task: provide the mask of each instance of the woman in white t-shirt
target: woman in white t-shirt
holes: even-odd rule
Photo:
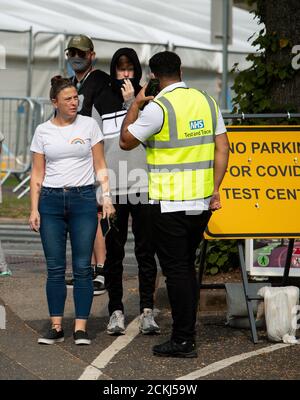
[[[85,116],[77,115],[78,101],[78,94],[70,80],[58,76],[51,79],[50,98],[55,108],[55,116],[50,120],[38,126],[34,135],[31,146],[33,157],[31,180],[31,213],[29,222],[32,229],[40,232],[42,242],[47,264],[48,274],[46,288],[47,298],[52,325],[47,334],[37,341],[42,344],[52,344],[64,341],[64,334],[62,324],[66,295],[65,275],[66,263],[66,243],[68,231],[70,237],[72,252],[72,263],[74,280],[75,325],[74,330],[74,339],[76,344],[91,344],[86,329],[86,324],[89,315],[93,297],[93,291],[91,259],[98,221],[97,216],[97,205],[95,183],[95,174],[100,182],[102,191],[103,218],[109,217],[114,211],[110,195],[108,178],[103,149],[103,136],[98,125],[94,119]]]

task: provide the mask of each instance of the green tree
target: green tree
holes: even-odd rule
[[[254,39],[252,45],[258,47],[258,51],[248,55],[247,59],[253,63],[248,69],[241,71],[238,70],[238,64],[235,65],[233,70],[237,75],[233,87],[236,95],[233,100],[235,113],[238,110],[249,113],[284,112],[300,112],[300,69],[293,68],[292,61],[295,54],[291,53],[295,46],[300,45],[300,7],[299,0],[258,0],[255,2],[250,0],[251,5],[255,3],[256,7],[254,13],[258,22],[264,24],[264,27],[257,33],[253,35]]]

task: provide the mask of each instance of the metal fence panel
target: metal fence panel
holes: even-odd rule
[[[11,174],[22,175],[30,169],[30,152],[29,148],[31,142],[34,125],[34,118],[35,106],[33,101],[29,98],[24,97],[20,98],[14,97],[0,97],[0,128],[5,138],[5,141],[3,145],[3,153],[1,166],[6,175],[3,181]]]

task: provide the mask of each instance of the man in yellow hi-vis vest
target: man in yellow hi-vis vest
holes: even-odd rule
[[[173,322],[171,338],[166,342],[153,347],[153,355],[190,358],[197,357],[195,338],[195,331],[197,300],[197,282],[194,264],[196,250],[202,238],[203,232],[213,211],[221,207],[219,189],[227,167],[229,148],[225,125],[215,100],[204,92],[189,88],[181,80],[181,60],[175,53],[167,51],[155,54],[150,60],[149,65],[154,78],[158,79],[160,92],[155,96],[145,96],[146,85],[139,93],[126,116],[121,130],[120,145],[123,150],[131,150],[143,141],[146,147],[149,183],[149,196],[153,206],[153,236],[162,271],[166,278],[167,289],[172,312]],[[149,102],[139,115],[140,110],[148,100]]]

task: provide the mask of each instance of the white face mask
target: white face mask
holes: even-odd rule
[[[70,57],[68,60],[72,68],[75,72],[83,72],[87,70],[91,65],[91,61],[88,59],[86,59],[78,57]]]

